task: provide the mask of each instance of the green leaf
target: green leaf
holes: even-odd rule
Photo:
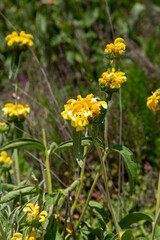
[[[73,151],[76,158],[76,162],[77,161],[80,168],[82,168],[83,164],[83,160],[81,159],[83,159],[82,148],[81,144],[82,132],[80,131],[77,132],[75,128],[73,130]]]
[[[5,151],[14,149],[18,148],[27,147],[31,146],[29,147],[37,148],[44,151],[45,149],[44,145],[39,141],[38,140],[30,139],[20,138],[22,139],[18,139],[14,140],[13,141],[6,144],[0,147],[0,151]]]
[[[1,185],[2,190],[9,191],[16,190],[21,188],[25,186],[28,180],[25,180],[19,183],[21,184],[17,185],[19,186],[11,184],[3,183]]]
[[[51,230],[47,232],[44,237],[44,240],[62,240],[62,238],[60,234],[54,230]]]
[[[133,212],[135,213],[131,213],[124,217],[119,223],[119,224],[122,229],[125,229],[129,227],[129,226],[142,220],[148,221],[152,223],[154,219],[152,215],[150,214],[138,212]]]
[[[16,51],[15,53],[14,51],[14,54],[12,58],[11,66],[9,74],[9,79],[15,80],[17,76],[19,67],[20,59],[21,52],[20,51]]]
[[[106,235],[104,239],[105,240],[111,240],[115,235],[112,233],[110,233]]]
[[[73,147],[73,141],[72,140],[64,142],[57,146],[59,147],[55,148],[55,151],[62,150],[66,148]],[[81,141],[81,145],[83,146],[87,146],[91,144],[92,142],[92,137],[83,137]]]
[[[31,185],[27,185],[29,186],[26,186],[22,189],[14,190],[10,192],[3,196],[2,197],[0,203],[5,203],[19,197],[20,195],[20,191],[21,191],[22,196],[33,194],[36,192],[35,186]]]
[[[114,145],[112,148],[112,150],[119,152],[122,156],[124,160],[125,166],[129,177],[130,187],[130,194],[132,194],[134,189],[135,184],[137,176],[137,167],[136,163],[132,161],[131,157],[132,153],[127,147],[119,145]]]
[[[130,230],[126,230],[123,234],[121,240],[133,240],[133,238],[132,231]]]
[[[62,207],[66,199],[65,198],[65,197],[68,193],[68,191],[72,191],[71,192],[79,185],[80,181],[80,179],[75,180],[68,188],[67,188],[63,190],[61,190],[60,194],[61,192],[60,198],[57,205],[58,210],[60,210]]]
[[[90,200],[89,205],[94,211],[95,216],[97,217],[99,221],[101,226],[103,229],[104,231],[106,228],[106,224],[107,224],[109,220],[108,216],[108,212],[106,212],[106,211],[103,207],[103,206],[96,202],[92,201],[91,202]]]

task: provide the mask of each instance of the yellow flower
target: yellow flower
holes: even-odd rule
[[[7,163],[12,164],[13,162],[9,156],[8,158],[8,155],[6,151],[2,151],[0,154],[0,164]]]
[[[27,240],[35,240],[40,237],[40,234],[34,231],[32,231],[33,232],[30,232],[29,236],[25,239]]]
[[[38,224],[38,222],[40,223],[44,223],[45,221],[46,215],[47,217],[47,212],[45,211],[41,211],[43,212],[39,213],[39,208],[40,208],[37,203],[35,206],[31,203],[28,203],[24,209],[22,210],[25,212],[27,212],[27,216],[26,220],[29,225],[36,224]]]
[[[20,121],[24,120],[27,115],[28,112],[29,114],[30,110],[30,109],[27,104],[23,104],[15,105],[13,103],[9,103],[7,104],[6,104],[4,108],[1,110],[3,111],[5,115],[7,115],[9,119],[7,120],[12,121]]]
[[[64,107],[65,109],[66,110],[61,113],[62,117],[66,120],[71,120],[71,125],[76,128],[76,131],[81,131],[85,129],[85,126],[89,125],[90,121],[90,120],[99,115],[101,110],[101,106],[106,109],[107,109],[107,103],[103,101],[97,101],[99,100],[98,98],[94,98],[94,95],[92,94],[88,94],[86,98],[82,98],[79,94],[77,97],[77,100],[73,99],[68,100],[66,105]]]
[[[10,33],[12,34],[7,35],[5,39],[9,42],[6,44],[10,47],[16,48],[19,49],[24,50],[28,47],[30,47],[34,44],[33,43],[32,39],[34,38],[31,34],[27,34],[23,31],[19,32],[21,33],[19,35],[18,33],[14,31],[15,32]]]
[[[152,92],[152,96],[148,97],[147,100],[147,106],[150,110],[157,111],[155,110],[160,110],[160,89],[158,90],[156,90],[153,94]]]
[[[115,71],[115,69],[114,68],[110,69],[110,67],[107,71],[102,74],[102,78],[99,79],[99,84],[102,90],[104,90],[104,91],[112,93],[118,90],[125,81],[127,81],[127,79],[125,75],[124,77],[125,73],[119,71]]]
[[[117,59],[121,58],[124,54],[125,53],[126,45],[122,42],[125,40],[121,38],[117,38],[114,42],[114,45],[113,43],[109,44],[106,45],[106,48],[104,52],[106,56],[106,58],[111,60],[113,59]]]
[[[14,233],[14,236],[10,239],[13,240],[22,240],[23,235],[20,233]]]

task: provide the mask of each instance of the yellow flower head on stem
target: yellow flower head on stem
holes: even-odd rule
[[[71,122],[71,126],[75,127],[76,129],[76,131],[80,131],[84,130],[87,125],[89,125],[90,121],[99,115],[102,107],[106,109],[107,109],[107,103],[104,101],[99,101],[99,99],[98,98],[94,98],[94,95],[92,94],[88,94],[86,98],[82,98],[79,94],[77,97],[77,100],[73,99],[68,100],[66,105],[64,107],[65,109],[66,110],[61,113],[62,117],[66,120],[70,120]]]
[[[13,162],[9,156],[8,158],[8,155],[6,151],[2,151],[0,154],[0,164],[5,164],[3,163],[12,164]]]
[[[104,52],[106,56],[106,58],[111,60],[115,59],[119,59],[123,56],[125,52],[126,46],[123,42],[124,42],[124,39],[122,38],[118,38],[116,39],[115,39],[114,43],[108,44],[107,44]]]
[[[32,39],[34,38],[31,34],[27,34],[23,31],[19,32],[21,33],[19,34],[15,31],[10,34],[6,36],[5,40],[9,41],[7,43],[8,46],[14,48],[12,49],[26,50],[27,48],[32,46],[33,44],[33,43]]]
[[[21,233],[14,233],[13,238],[12,236],[11,240],[22,240],[23,236]]]
[[[23,104],[15,105],[13,103],[10,103],[6,104],[4,108],[1,110],[5,113],[4,114],[8,116],[8,120],[12,122],[13,121],[23,121],[26,117],[28,112],[29,114],[30,110],[30,109],[27,104]]]
[[[24,209],[22,210],[25,212],[27,212],[27,216],[26,221],[29,225],[37,225],[39,223],[44,223],[45,221],[45,219],[47,216],[48,215],[46,211],[43,211],[39,213],[39,208],[40,208],[37,203],[35,206],[31,203],[28,203]]]
[[[119,71],[115,71],[115,69],[114,68],[110,69],[110,67],[107,71],[102,74],[102,78],[99,79],[99,84],[102,90],[106,91],[104,92],[112,93],[118,91],[118,90],[125,81],[127,81],[127,79],[125,75],[125,73]]]
[[[156,90],[153,94],[152,92],[152,96],[148,97],[147,100],[147,106],[150,110],[157,111],[155,110],[160,110],[160,89]]]

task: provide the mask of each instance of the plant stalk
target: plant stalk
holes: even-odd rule
[[[17,185],[19,185],[20,181],[20,175],[19,166],[18,153],[18,149],[14,149],[14,155],[15,165],[16,179]]]
[[[160,215],[160,207],[156,216],[155,215],[155,220],[153,224],[152,232],[151,236],[151,240],[154,240],[155,231],[158,220],[158,219]]]
[[[43,129],[42,128],[43,140],[45,148],[46,165],[46,177],[47,177],[46,181],[46,185],[48,193],[51,194],[52,192],[52,187],[51,176],[50,172],[49,159],[49,154],[47,144],[45,130]]]
[[[83,218],[88,206],[90,200],[94,189],[96,185],[100,175],[101,169],[101,168],[100,166],[98,173],[97,173],[91,188],[89,192],[88,197],[85,203],[85,205],[83,209],[82,213],[78,221],[78,222],[75,227],[75,230],[77,230],[78,226],[79,228],[80,223]]]
[[[160,174],[159,172],[159,177],[158,186],[157,197],[156,210],[156,216],[158,213],[159,208],[160,210]]]
[[[116,217],[115,212],[112,205],[110,196],[109,191],[108,185],[108,181],[107,177],[106,170],[103,157],[102,158],[102,154],[98,144],[96,140],[95,142],[95,146],[97,150],[101,163],[102,171],[103,171],[104,179],[105,189],[108,201],[108,203],[110,210],[114,223],[116,230],[117,233],[120,238],[120,228],[117,221]]]
[[[72,207],[71,212],[71,214],[72,216],[74,212],[76,207],[79,196],[80,195],[83,184],[84,173],[85,169],[86,162],[86,158],[84,158],[83,163],[83,165],[81,169],[80,180],[80,185],[79,185],[75,200]],[[87,151],[87,146],[85,146],[84,149],[84,157]]]

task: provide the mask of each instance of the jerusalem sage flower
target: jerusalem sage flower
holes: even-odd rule
[[[110,67],[107,71],[102,74],[102,78],[99,79],[99,84],[102,90],[104,90],[104,91],[112,93],[118,90],[125,81],[127,81],[127,79],[125,75],[124,77],[125,73],[119,71],[115,71],[115,69],[114,68],[110,69]]]
[[[116,39],[115,40],[113,45],[113,43],[109,44],[106,45],[106,48],[104,52],[106,56],[106,58],[111,60],[115,59],[119,59],[123,56],[125,52],[126,46],[123,42],[125,40],[122,38],[118,38]]]
[[[73,99],[68,100],[66,105],[64,107],[65,109],[66,110],[61,113],[62,117],[66,120],[71,120],[71,126],[75,127],[76,129],[76,131],[83,131],[88,124],[89,126],[90,120],[92,120],[100,114],[101,108],[102,107],[105,109],[107,109],[107,103],[104,101],[99,101],[99,99],[98,98],[94,98],[94,95],[92,94],[88,94],[86,98],[82,98],[81,95],[79,95],[77,96],[77,100]]]
[[[7,44],[8,46],[13,48],[14,49],[24,50],[28,47],[29,47],[33,46],[33,42],[32,40],[34,37],[30,34],[26,34],[25,31],[21,31],[19,35],[16,31],[12,32],[11,34],[7,35],[5,39],[8,41]]]
[[[147,106],[150,110],[157,111],[155,110],[160,110],[160,90],[156,90],[151,96],[147,98]]]

